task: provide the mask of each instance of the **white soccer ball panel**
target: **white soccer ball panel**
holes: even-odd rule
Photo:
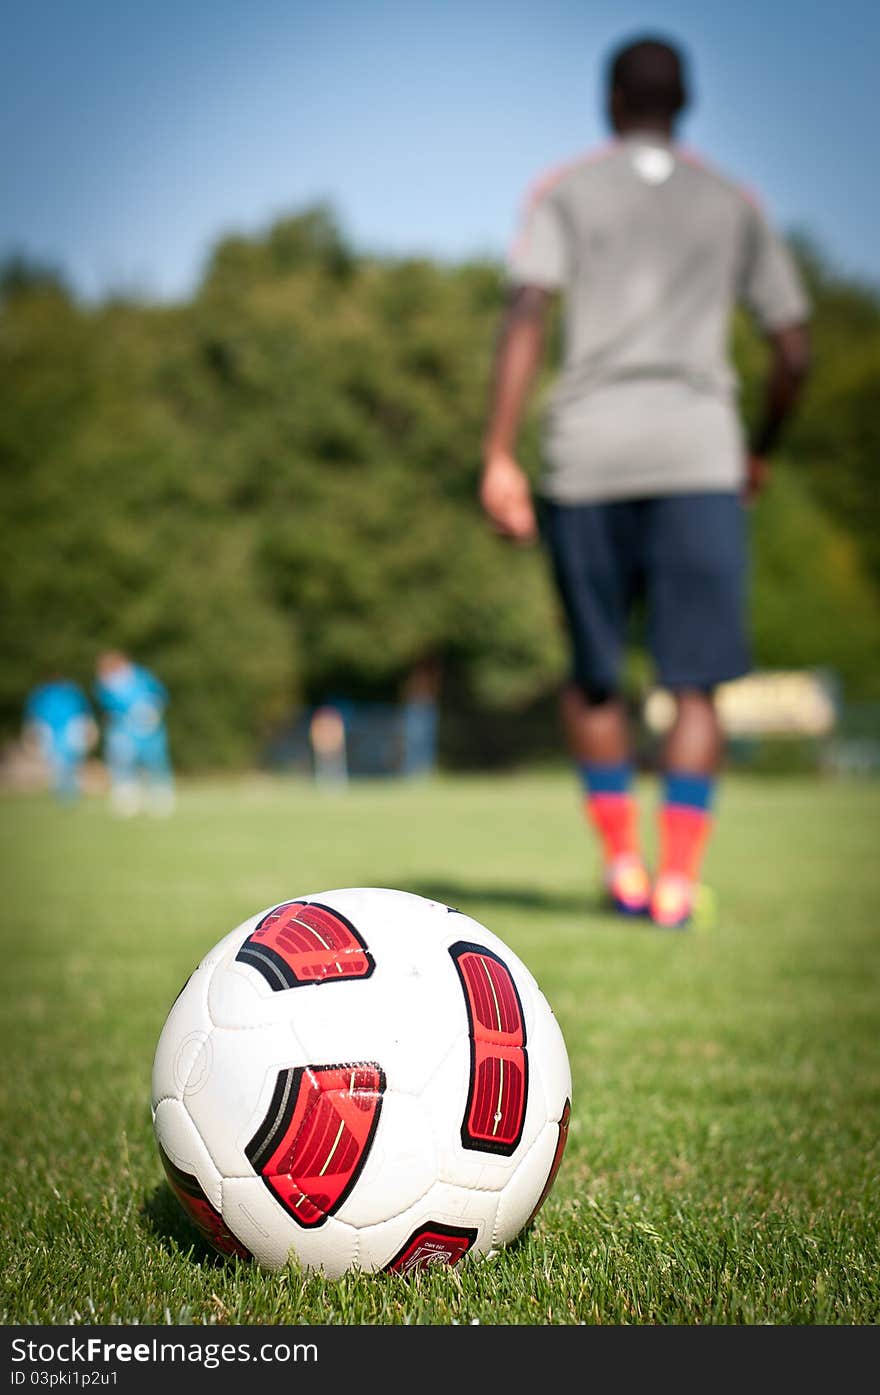
[[[206,954],[200,962],[200,967],[211,967],[228,959],[230,955],[247,936],[252,933],[266,912],[262,911],[249,917],[222,937]]]
[[[451,910],[447,906],[412,893],[386,888],[339,888],[310,894],[299,899],[324,903],[338,910],[357,927],[369,942],[375,934],[390,931],[395,938],[399,935],[416,935],[421,940],[434,937],[441,944],[445,936],[445,926]]]
[[[465,1147],[462,1137],[471,1069],[471,1052],[469,1040],[465,1039],[456,1048],[426,1088],[422,1097],[434,1121],[438,1163],[438,1179],[453,1185],[496,1192],[506,1186],[516,1167],[518,1159],[526,1152],[547,1119],[540,1079],[530,1070],[527,1108],[520,1141],[512,1153],[500,1153],[477,1147]]]
[[[279,1071],[307,1063],[302,1051],[287,1022],[270,1022],[266,1027],[235,1030],[214,1028],[208,1043],[209,1066],[200,1080],[199,1090],[186,1094],[186,1107],[216,1165],[224,1177],[253,1176],[253,1169],[246,1156],[246,1147],[266,1114]]]
[[[268,1023],[291,1019],[291,1005],[286,996],[272,991],[256,971],[247,965],[236,962],[235,956],[251,931],[230,941],[224,960],[215,966],[208,993],[208,1007],[212,1021],[216,1026],[232,1030],[243,1030],[262,1027]]]
[[[456,1263],[467,1255],[485,1254],[491,1249],[497,1202],[495,1194],[475,1192],[438,1183],[414,1206],[397,1216],[378,1225],[360,1228],[358,1232],[358,1265],[364,1270],[382,1270],[392,1267],[403,1273],[426,1265]]]
[[[355,1263],[358,1239],[356,1230],[331,1217],[314,1229],[304,1229],[285,1213],[259,1177],[223,1179],[223,1218],[227,1225],[238,1237],[262,1267],[273,1271],[283,1267],[293,1258],[304,1268],[323,1272],[328,1279],[337,1278]]]
[[[221,1203],[221,1175],[210,1156],[198,1131],[181,1103],[172,1099],[164,1099],[158,1105],[154,1119],[154,1130],[158,1144],[167,1157],[181,1173],[194,1177],[211,1205],[219,1210]]]
[[[570,1062],[561,1028],[547,1001],[542,994],[541,1009],[536,1015],[533,1034],[533,1057],[540,1065],[541,1082],[546,1104],[547,1118],[557,1121],[561,1118],[567,1102],[571,1100],[572,1088]]]
[[[509,1158],[485,1151],[468,1150],[462,1146],[461,1131],[465,1116],[471,1068],[471,1049],[468,1037],[462,1033],[440,1067],[422,1091],[421,1098],[432,1124],[438,1161],[437,1178],[450,1184],[479,1189],[496,1190],[503,1187],[512,1170]]]
[[[430,1219],[454,1226],[478,1228],[478,1236],[468,1254],[486,1253],[491,1248],[498,1198],[496,1193],[438,1182],[421,1204],[425,1215]]]
[[[464,1029],[463,1009],[445,962],[423,946],[402,954],[381,941],[375,946],[376,968],[370,980],[291,990],[290,1014],[298,1037],[311,1060],[317,1063],[372,1061],[382,1064],[389,1090],[417,1093],[446,1057],[455,1031]]]
[[[526,1225],[537,1207],[553,1166],[559,1139],[559,1123],[548,1123],[530,1149],[521,1160],[499,1198],[494,1240],[495,1245],[505,1245],[514,1239]]]
[[[189,978],[172,1005],[162,1029],[154,1057],[151,1087],[152,1110],[165,1098],[181,1098],[212,1026],[207,1004],[208,987],[213,969],[211,965],[200,965]]]
[[[352,1191],[337,1212],[338,1218],[359,1229],[393,1217],[412,1206],[431,1189],[437,1176],[437,1159],[431,1126],[421,1099],[387,1090],[383,1098],[376,1134],[362,1170]]]

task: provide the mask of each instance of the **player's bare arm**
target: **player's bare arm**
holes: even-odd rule
[[[768,337],[771,359],[765,387],[763,410],[750,444],[750,454],[746,487],[746,502],[754,500],[767,482],[769,471],[769,457],[778,445],[783,429],[794,411],[809,373],[811,356],[809,330],[805,324],[795,324],[774,331]]]
[[[515,457],[516,441],[530,391],[536,377],[543,350],[546,316],[551,293],[538,286],[521,286],[512,291],[502,325],[495,357],[487,430],[484,443],[480,498],[486,516],[499,535],[517,542],[531,542],[537,535],[537,525],[529,479]]]

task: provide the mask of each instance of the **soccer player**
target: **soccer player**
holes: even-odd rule
[[[687,65],[677,46],[649,37],[618,49],[608,66],[607,109],[614,136],[608,147],[544,177],[533,190],[509,262],[509,301],[496,350],[480,487],[481,506],[499,535],[523,544],[543,535],[570,639],[573,669],[562,699],[563,729],[582,784],[586,812],[600,840],[605,887],[612,904],[623,913],[649,914],[659,927],[685,926],[691,917],[723,753],[723,739],[714,696],[717,685],[747,673],[750,663],[745,606],[747,569],[744,505],[768,480],[768,461],[800,391],[808,366],[808,300],[792,256],[751,196],[679,145],[676,132],[687,102]],[[621,665],[630,617],[636,604],[644,607],[647,641],[658,682],[675,696],[676,716],[663,748],[658,867],[652,882],[642,854],[632,782],[634,752],[621,690]],[[537,501],[515,455],[518,430],[541,359],[548,307],[555,293],[563,296],[564,356],[544,421],[542,478]],[[751,441],[745,443],[728,349],[731,315],[738,302],[749,309],[766,338],[771,356],[762,411]]]
[[[95,698],[106,716],[104,746],[111,782],[111,808],[123,818],[137,813],[145,803],[151,813],[168,815],[174,807],[174,786],[165,719],[168,696],[165,687],[148,669],[136,664],[126,655],[115,649],[100,654],[96,667]]]
[[[61,803],[71,803],[79,797],[82,766],[97,737],[97,729],[87,697],[78,684],[60,676],[52,676],[28,693],[24,708],[23,721],[25,739],[33,740],[48,768],[51,789]]]

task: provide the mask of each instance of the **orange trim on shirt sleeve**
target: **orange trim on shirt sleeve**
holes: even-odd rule
[[[618,148],[620,142],[616,139],[604,143],[579,156],[551,167],[539,175],[528,187],[518,228],[509,250],[509,260],[514,260],[524,252],[530,217],[538,203],[552,191],[566,176],[580,168],[596,163],[609,155]]]

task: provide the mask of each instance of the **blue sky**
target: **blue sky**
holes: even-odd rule
[[[18,250],[62,268],[77,291],[88,298],[121,291],[159,299],[185,296],[193,289],[212,243],[225,232],[260,232],[275,218],[319,199],[331,203],[352,243],[366,250],[451,257],[504,255],[525,188],[539,172],[605,139],[601,86],[605,55],[619,41],[650,29],[683,43],[692,61],[696,102],[681,134],[722,169],[756,189],[777,224],[808,229],[841,271],[880,283],[876,73],[880,56],[880,7],[865,0],[738,0],[670,0],[656,4],[578,0],[255,0],[31,0],[7,11],[0,66],[0,256]]]

